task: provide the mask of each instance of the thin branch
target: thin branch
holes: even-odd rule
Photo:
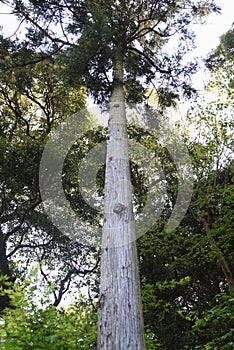
[[[26,67],[30,65],[33,65],[43,61],[49,58],[53,57],[53,55],[54,55],[61,50],[64,45],[63,43],[61,46],[57,47],[54,51],[49,54],[45,55],[41,55],[39,58],[31,60],[30,61],[18,64],[14,63],[15,64],[11,66],[1,67],[1,69],[2,71],[6,71],[12,69]]]
[[[60,287],[58,292],[58,296],[55,297],[55,302],[53,304],[54,306],[58,306],[61,301],[61,300],[63,296],[68,290],[70,286],[71,281],[71,277],[74,272],[74,270],[70,270],[65,277],[60,283]],[[66,288],[65,286],[66,282],[68,282]],[[56,295],[56,293],[53,294]]]
[[[12,235],[18,231],[20,229],[24,222],[27,212],[27,210],[23,215],[23,216],[20,221],[20,223],[9,232],[5,234],[5,241]]]
[[[59,21],[62,32],[67,41],[69,41],[69,40],[66,33],[65,32],[63,25],[62,18],[61,12],[60,14],[59,12],[60,21]]]
[[[22,15],[26,20],[30,22],[38,29],[49,39],[54,43],[59,43],[65,45],[73,46],[73,44],[68,41],[65,41],[59,38],[53,37],[53,36],[49,34],[48,30],[45,30],[42,26],[37,23],[37,21],[30,17],[29,14],[24,11],[23,10],[22,8],[18,8],[18,13]]]
[[[40,107],[42,111],[46,114],[47,114],[46,111],[45,105],[44,107],[43,104],[36,98],[32,95],[31,95],[26,91],[25,90],[24,94],[26,97]]]
[[[144,35],[142,35],[139,36],[140,33],[145,30],[144,26],[141,30],[140,28],[142,24],[153,20],[152,16],[153,14],[153,8],[152,10],[147,18],[141,19],[140,18],[138,14],[138,25],[136,29],[131,33],[129,37],[126,41],[125,43],[127,44],[143,36]],[[152,28],[154,28],[159,25],[159,24],[163,18],[169,11],[170,10],[166,10],[160,17],[157,21],[153,26]],[[166,36],[158,32],[157,34],[162,37],[164,37]],[[150,32],[149,30],[148,32],[144,34],[145,35],[146,34]],[[154,5],[157,5],[157,1],[156,4]]]
[[[91,269],[90,270],[86,269],[85,269],[82,271],[76,268],[74,268],[74,270],[77,274],[81,275],[85,275],[89,273],[94,272],[98,266],[100,261],[100,259],[97,259],[95,266]]]
[[[7,258],[9,258],[15,254],[18,250],[20,247],[21,249],[21,245],[23,241],[25,233],[28,231],[28,227],[25,229],[24,229],[22,234],[21,235],[20,241],[19,242],[12,251],[8,254],[7,253]]]
[[[22,24],[25,20],[25,18],[23,18],[20,22],[17,28],[13,34],[6,38],[8,38],[9,39],[16,35]]]
[[[53,241],[53,239],[52,239],[49,241],[45,243],[39,244],[21,244],[23,240],[23,239],[20,240],[20,241],[14,250],[7,255],[8,258],[12,256],[14,254],[15,254],[17,250],[25,248],[34,249],[39,248],[43,248],[50,245]],[[28,231],[28,228],[27,228],[24,233],[25,233],[27,229]],[[23,234],[22,236],[21,238],[23,238]]]
[[[97,311],[97,304],[96,306],[93,302],[93,299],[91,295],[90,289],[92,288],[88,287],[88,293],[89,301],[91,304],[94,310]]]
[[[40,270],[41,274],[50,288],[52,289],[51,286],[52,288],[52,284],[49,280],[47,276],[44,272],[42,268],[42,264],[41,264],[43,259],[42,257],[40,260],[39,258],[39,262]],[[57,300],[57,296],[55,290],[51,290],[53,291],[53,293],[55,300]],[[41,256],[43,257],[43,255]]]
[[[131,46],[130,48],[129,46],[129,49],[136,52],[145,58],[156,70],[163,74],[171,74],[171,70],[169,69],[167,70],[163,69],[156,65],[154,61],[145,53],[136,48]]]

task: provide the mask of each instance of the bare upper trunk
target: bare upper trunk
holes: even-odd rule
[[[135,237],[135,230],[132,209],[132,193],[130,179],[130,175],[128,153],[128,142],[126,124],[126,116],[123,83],[123,71],[121,59],[116,62],[114,73],[114,81],[111,99],[109,122],[109,135],[107,147],[106,165],[104,215],[102,246],[100,291],[99,300],[98,341],[98,349],[109,350],[124,350],[128,349],[135,350],[145,350],[143,322],[140,293],[138,265]]]

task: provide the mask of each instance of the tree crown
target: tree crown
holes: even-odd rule
[[[131,102],[138,102],[144,98],[147,86],[151,83],[157,90],[158,95],[169,101],[173,98],[178,97],[178,93],[182,90],[185,95],[190,96],[193,92],[186,77],[195,69],[195,62],[184,64],[184,56],[192,46],[193,35],[190,30],[190,23],[197,21],[201,21],[205,16],[214,11],[219,11],[213,0],[200,1],[182,0],[153,0],[122,1],[112,0],[107,3],[101,0],[92,1],[88,0],[66,1],[49,0],[45,2],[32,0],[28,1],[10,1],[6,1],[21,19],[30,23],[27,35],[28,43],[52,54],[60,49],[64,54],[61,58],[66,67],[66,75],[71,83],[77,84],[79,75],[83,77],[83,83],[92,94],[97,101],[102,102],[109,98],[113,81],[112,73],[114,60],[117,52],[122,54],[125,76],[126,97]],[[173,35],[178,43],[178,47],[174,53],[169,54],[170,49],[162,50],[165,45]]]

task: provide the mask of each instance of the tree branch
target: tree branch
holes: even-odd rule
[[[34,65],[47,59],[52,57],[61,50],[64,45],[62,43],[62,45],[58,47],[53,51],[49,54],[44,55],[44,54],[39,57],[39,58],[31,60],[27,62],[27,61],[23,63],[17,64],[16,61],[13,65],[9,66],[1,67],[1,70],[4,71],[5,71],[18,68],[26,67],[30,65]]]
[[[145,53],[134,47],[130,46],[129,48],[131,51],[135,51],[136,52],[145,58],[156,70],[163,74],[171,74],[171,70],[169,69],[167,70],[163,69],[156,65],[154,61]]]
[[[73,44],[68,41],[63,40],[59,38],[53,37],[53,36],[49,34],[48,30],[45,30],[42,26],[37,23],[37,21],[30,17],[28,13],[25,12],[22,8],[18,7],[17,8],[17,13],[24,17],[25,19],[26,20],[33,24],[36,28],[40,30],[44,35],[54,43],[59,43],[67,46],[73,46]]]

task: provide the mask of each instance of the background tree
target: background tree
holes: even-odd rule
[[[41,61],[41,56],[23,48],[19,43],[14,43],[2,38],[1,43],[1,78],[0,99],[1,103],[0,142],[1,155],[0,160],[1,194],[0,239],[1,239],[0,264],[1,275],[7,275],[10,281],[20,278],[26,278],[28,270],[39,263],[44,282],[54,287],[53,293],[54,299],[53,304],[58,305],[71,284],[79,284],[85,282],[75,278],[77,275],[83,277],[97,265],[96,250],[78,243],[73,242],[67,237],[63,236],[51,222],[42,209],[38,182],[40,158],[48,135],[52,127],[56,125],[79,108],[85,108],[85,94],[83,89],[74,89],[64,85],[56,74],[57,65],[52,57],[46,63]],[[1,311],[9,304],[9,299],[6,295],[1,298]],[[47,270],[54,271],[50,278]],[[32,63],[25,67],[27,59]],[[80,144],[80,154],[82,154],[82,144]],[[69,177],[65,180],[71,183]],[[101,138],[100,132],[96,137]],[[65,98],[63,104],[61,98]],[[86,148],[90,146],[86,142]]]
[[[169,215],[170,205],[166,206],[160,220],[156,223],[154,228],[139,240],[140,269],[142,278],[144,319],[150,330],[158,341],[158,349],[205,349],[214,348],[227,349],[232,347],[233,327],[233,317],[232,313],[233,303],[233,226],[232,222],[233,210],[233,170],[232,143],[233,105],[231,97],[233,93],[230,82],[231,78],[224,70],[219,72],[219,78],[214,86],[214,80],[205,95],[208,101],[202,99],[200,104],[196,101],[189,110],[185,121],[179,123],[178,131],[188,146],[193,166],[194,182],[194,188],[192,200],[188,211],[181,224],[175,231],[168,233],[164,231],[164,222]],[[176,192],[176,183],[170,175],[167,179],[169,201],[173,202]],[[165,164],[161,159],[160,164]]]
[[[48,348],[52,350],[67,349],[85,349],[96,348],[96,322],[97,314],[91,305],[81,295],[75,303],[66,308],[57,308],[51,305],[51,301],[49,296],[51,292],[48,288],[44,290],[41,296],[41,303],[35,302],[35,292],[38,293],[38,282],[35,275],[36,270],[28,274],[28,280],[24,281],[21,285],[12,285],[11,291],[8,294],[15,309],[5,309],[1,316],[0,342],[2,350],[12,350],[16,348],[20,350],[31,349],[43,349]]]
[[[234,36],[233,31],[233,27],[221,36],[219,45],[214,49],[212,51],[208,56],[206,60],[207,67],[213,72],[213,73],[218,70],[227,71],[231,72],[233,69],[232,65],[233,59]]]
[[[141,78],[145,79],[146,84],[153,83],[157,77],[159,101],[166,105],[170,105],[173,98],[177,97],[180,90],[190,96],[193,91],[186,82],[185,78],[194,66],[190,64],[183,66],[183,54],[187,51],[191,36],[188,31],[189,25],[194,19],[200,19],[211,12],[219,10],[212,1],[137,1],[123,2],[112,1],[106,4],[101,1],[55,2],[49,1],[45,3],[29,1],[6,2],[11,5],[18,16],[31,24],[27,35],[32,44],[43,49],[47,46],[47,54],[51,54],[66,44],[73,48],[66,53],[73,67],[75,62],[80,69],[84,84],[92,93],[95,98],[102,101],[110,96],[109,140],[107,148],[105,187],[105,200],[101,273],[99,317],[99,348],[122,349],[126,347],[144,349],[144,344],[140,305],[134,228],[132,222],[131,187],[127,143],[127,137],[125,107],[126,95],[128,101],[142,101],[144,94],[144,84]],[[179,43],[183,43],[177,53],[170,57],[162,48],[166,42],[173,34],[177,34]],[[53,34],[52,22],[56,29],[60,28],[62,36]],[[127,244],[116,248],[116,237]],[[64,18],[69,24],[64,26]],[[118,179],[122,179],[121,185]],[[83,53],[80,57],[81,48]]]

